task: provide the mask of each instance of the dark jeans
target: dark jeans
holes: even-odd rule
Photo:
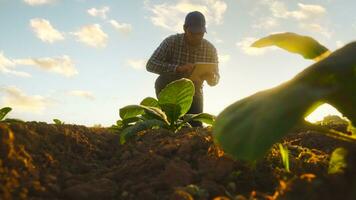
[[[188,112],[186,113],[191,114],[195,114],[202,113],[203,111],[203,97],[202,86],[200,85],[196,85],[195,83],[195,95],[194,95],[192,104]],[[171,75],[160,75],[156,80],[155,85],[155,90],[157,98],[160,92],[166,85],[175,80],[177,80],[184,77],[182,77]],[[189,123],[194,127],[200,127],[202,126],[202,122],[198,122],[194,121]]]

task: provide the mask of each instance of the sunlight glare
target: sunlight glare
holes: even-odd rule
[[[304,119],[312,123],[323,120],[323,118],[329,115],[336,115],[342,117],[344,116],[335,108],[329,104],[325,104],[327,103],[321,105],[316,109]]]

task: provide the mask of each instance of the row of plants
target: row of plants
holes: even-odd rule
[[[215,142],[221,146],[226,152],[236,159],[254,161],[260,158],[276,143],[293,128],[299,124],[305,123],[304,118],[322,103],[328,103],[334,106],[350,120],[349,126],[351,130],[356,121],[356,81],[356,42],[351,43],[333,53],[311,37],[303,36],[292,33],[280,33],[268,36],[255,42],[252,46],[260,48],[274,45],[290,52],[299,54],[308,59],[314,59],[316,63],[307,68],[292,79],[274,88],[262,91],[238,101],[227,107],[216,117],[207,113],[187,114],[192,103],[195,90],[194,85],[189,79],[180,79],[169,84],[159,93],[158,98],[148,97],[144,99],[137,105],[128,105],[119,110],[120,119],[110,129],[120,132],[120,143],[124,144],[128,138],[135,136],[138,132],[149,129],[164,128],[176,132],[184,127],[191,127],[189,122],[194,121],[202,122],[213,127],[213,134]],[[289,151],[280,145],[280,151],[286,167],[288,162],[287,155]],[[0,109],[0,121],[8,114],[12,109],[8,107]],[[65,124],[61,120],[54,119],[54,124]],[[337,134],[337,131],[327,131],[325,132]]]
[[[18,119],[14,119],[6,118],[5,120],[6,115],[8,115],[8,113],[12,111],[12,108],[10,107],[4,107],[0,109],[0,121],[4,121],[8,122],[15,121],[23,121]],[[53,119],[54,124],[58,125],[62,125],[65,123],[61,121],[62,120],[57,119]]]

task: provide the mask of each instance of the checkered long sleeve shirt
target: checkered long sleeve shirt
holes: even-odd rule
[[[176,67],[189,63],[204,62],[209,62],[218,63],[218,59],[217,52],[214,46],[207,40],[203,39],[200,45],[193,48],[188,45],[184,39],[184,33],[180,34],[172,35],[166,38],[154,52],[150,58],[147,63],[146,68],[149,72],[151,72],[162,75],[167,74],[176,74]],[[215,75],[219,76],[218,67]]]

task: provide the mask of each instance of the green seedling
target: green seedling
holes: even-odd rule
[[[53,119],[53,122],[57,125],[62,125],[65,123],[61,121],[62,120],[57,119]]]
[[[143,99],[139,105],[129,105],[121,108],[119,112],[121,119],[116,122],[116,125],[112,125],[112,130],[120,131],[120,143],[123,144],[130,137],[141,131],[154,128],[165,128],[176,132],[183,127],[190,127],[189,121],[200,121],[209,125],[213,124],[215,120],[215,116],[206,113],[192,114],[187,114],[188,111],[192,103],[195,90],[193,82],[191,80],[182,78],[184,79],[177,80],[167,85],[159,94],[157,99],[150,97]]]
[[[328,103],[334,106],[350,120],[352,124],[356,123],[356,80],[356,42],[353,42],[332,53],[323,59],[307,68],[289,81],[274,88],[262,91],[241,100],[227,107],[218,116],[214,128],[214,140],[221,145],[224,150],[234,158],[249,161],[254,161],[261,157],[270,149],[273,144],[277,142],[294,127],[298,124],[303,122],[305,117],[323,103]],[[326,54],[327,50],[315,40],[294,34],[292,38],[290,33],[272,35],[269,39],[268,45],[275,45],[290,51],[301,54],[306,58],[315,59]],[[307,45],[308,52],[305,54],[305,48],[301,48],[300,44]],[[262,47],[266,45],[254,45],[258,47]],[[283,46],[278,42],[283,40]]]
[[[0,109],[0,121],[3,121],[4,120],[6,115],[13,109],[9,107],[4,107]]]
[[[341,147],[339,148],[337,148],[332,152],[329,163],[328,172],[330,174],[334,174],[343,173],[345,168],[347,167],[346,158],[348,152],[347,151],[347,150]]]
[[[290,172],[289,163],[289,153],[288,148],[283,146],[284,145],[280,143],[278,144],[280,153],[281,154],[282,162],[283,165],[285,170],[288,172]]]

